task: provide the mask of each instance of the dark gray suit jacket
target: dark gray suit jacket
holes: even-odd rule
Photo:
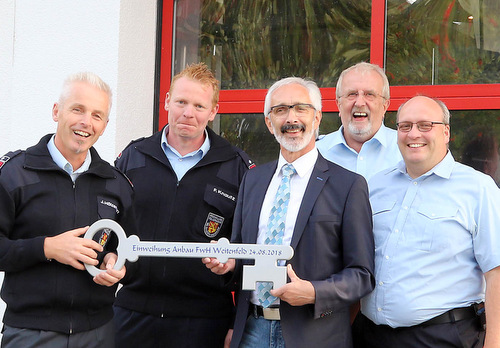
[[[315,305],[292,306],[281,300],[280,310],[282,331],[287,348],[320,347],[352,347],[352,342],[349,315],[349,306],[374,289],[374,244],[372,230],[372,215],[368,197],[367,183],[363,177],[326,160],[319,155],[302,201],[293,234],[291,245],[294,250],[294,256],[289,262],[299,278],[313,282],[316,294],[316,301]],[[255,168],[247,172],[241,184],[234,219],[232,241],[236,243],[255,243],[257,239],[259,215],[266,191],[277,166],[277,160]],[[237,310],[231,347],[238,347],[248,314],[250,291],[241,291],[237,296]],[[235,272],[235,279],[240,279],[241,275],[242,263],[237,261]]]

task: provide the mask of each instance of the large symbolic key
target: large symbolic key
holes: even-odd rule
[[[242,290],[256,290],[256,282],[272,282],[275,289],[285,285],[287,275],[286,266],[278,266],[278,260],[288,260],[293,257],[293,247],[286,245],[231,244],[226,238],[221,238],[215,243],[170,242],[150,241],[140,241],[136,234],[127,237],[123,229],[117,222],[107,219],[102,219],[91,225],[85,234],[85,238],[92,239],[96,233],[100,233],[100,240],[108,238],[110,233],[114,232],[118,238],[117,259],[114,269],[121,269],[126,261],[135,262],[140,257],[148,256],[153,257],[172,257],[195,258],[214,257],[224,264],[229,258],[238,259],[255,259],[255,265],[243,265],[243,277]],[[103,271],[91,265],[85,264],[87,271],[94,276]]]

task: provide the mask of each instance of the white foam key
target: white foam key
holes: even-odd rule
[[[95,234],[105,231],[108,236],[110,231],[114,232],[118,239],[117,254],[117,259],[114,269],[121,269],[126,261],[135,262],[140,257],[174,257],[195,258],[214,257],[224,264],[229,259],[255,259],[255,265],[243,265],[243,275],[242,290],[256,290],[256,282],[272,282],[274,288],[278,288],[286,284],[287,275],[286,266],[278,266],[278,260],[290,260],[293,255],[293,247],[286,245],[267,245],[230,243],[226,238],[221,238],[215,243],[168,242],[154,241],[140,241],[136,234],[127,237],[123,229],[117,222],[107,219],[102,219],[91,225],[85,234],[85,238],[92,239]],[[91,265],[85,264],[87,271],[94,276],[103,271]]]

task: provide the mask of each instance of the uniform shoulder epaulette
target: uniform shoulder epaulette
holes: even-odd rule
[[[15,150],[17,151],[13,151],[9,152],[1,157],[0,158],[0,172],[2,168],[10,159],[11,159],[15,157],[21,153],[23,151],[21,150]]]
[[[129,147],[135,143],[139,142],[140,141],[141,141],[147,137],[142,137],[131,141],[130,141],[128,145],[120,152],[115,160],[119,160],[121,157],[123,152],[129,148]]]
[[[255,164],[248,155],[248,154],[239,148],[235,147],[238,154],[242,159],[247,167],[250,169],[254,168],[256,166]]]
[[[132,182],[125,173],[124,173],[118,168],[114,166],[113,167],[115,170],[117,172],[126,179],[129,183],[131,187],[134,187]]]

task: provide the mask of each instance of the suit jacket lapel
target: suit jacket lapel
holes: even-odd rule
[[[245,189],[249,189],[253,190],[252,195],[254,195],[250,202],[257,202],[256,206],[261,208],[268,188],[272,178],[276,170],[277,165],[277,161],[275,161],[262,165],[262,171],[261,175],[255,175],[253,178],[252,185]],[[248,229],[249,233],[249,240],[242,242],[245,243],[256,243],[258,234],[260,213],[261,213],[261,209],[254,209],[252,212],[253,217],[248,220],[252,221],[252,226]]]
[[[308,221],[316,201],[330,175],[328,169],[327,161],[319,154],[317,161],[314,167],[301,204],[297,218],[291,242],[291,246],[295,249],[296,248]]]

